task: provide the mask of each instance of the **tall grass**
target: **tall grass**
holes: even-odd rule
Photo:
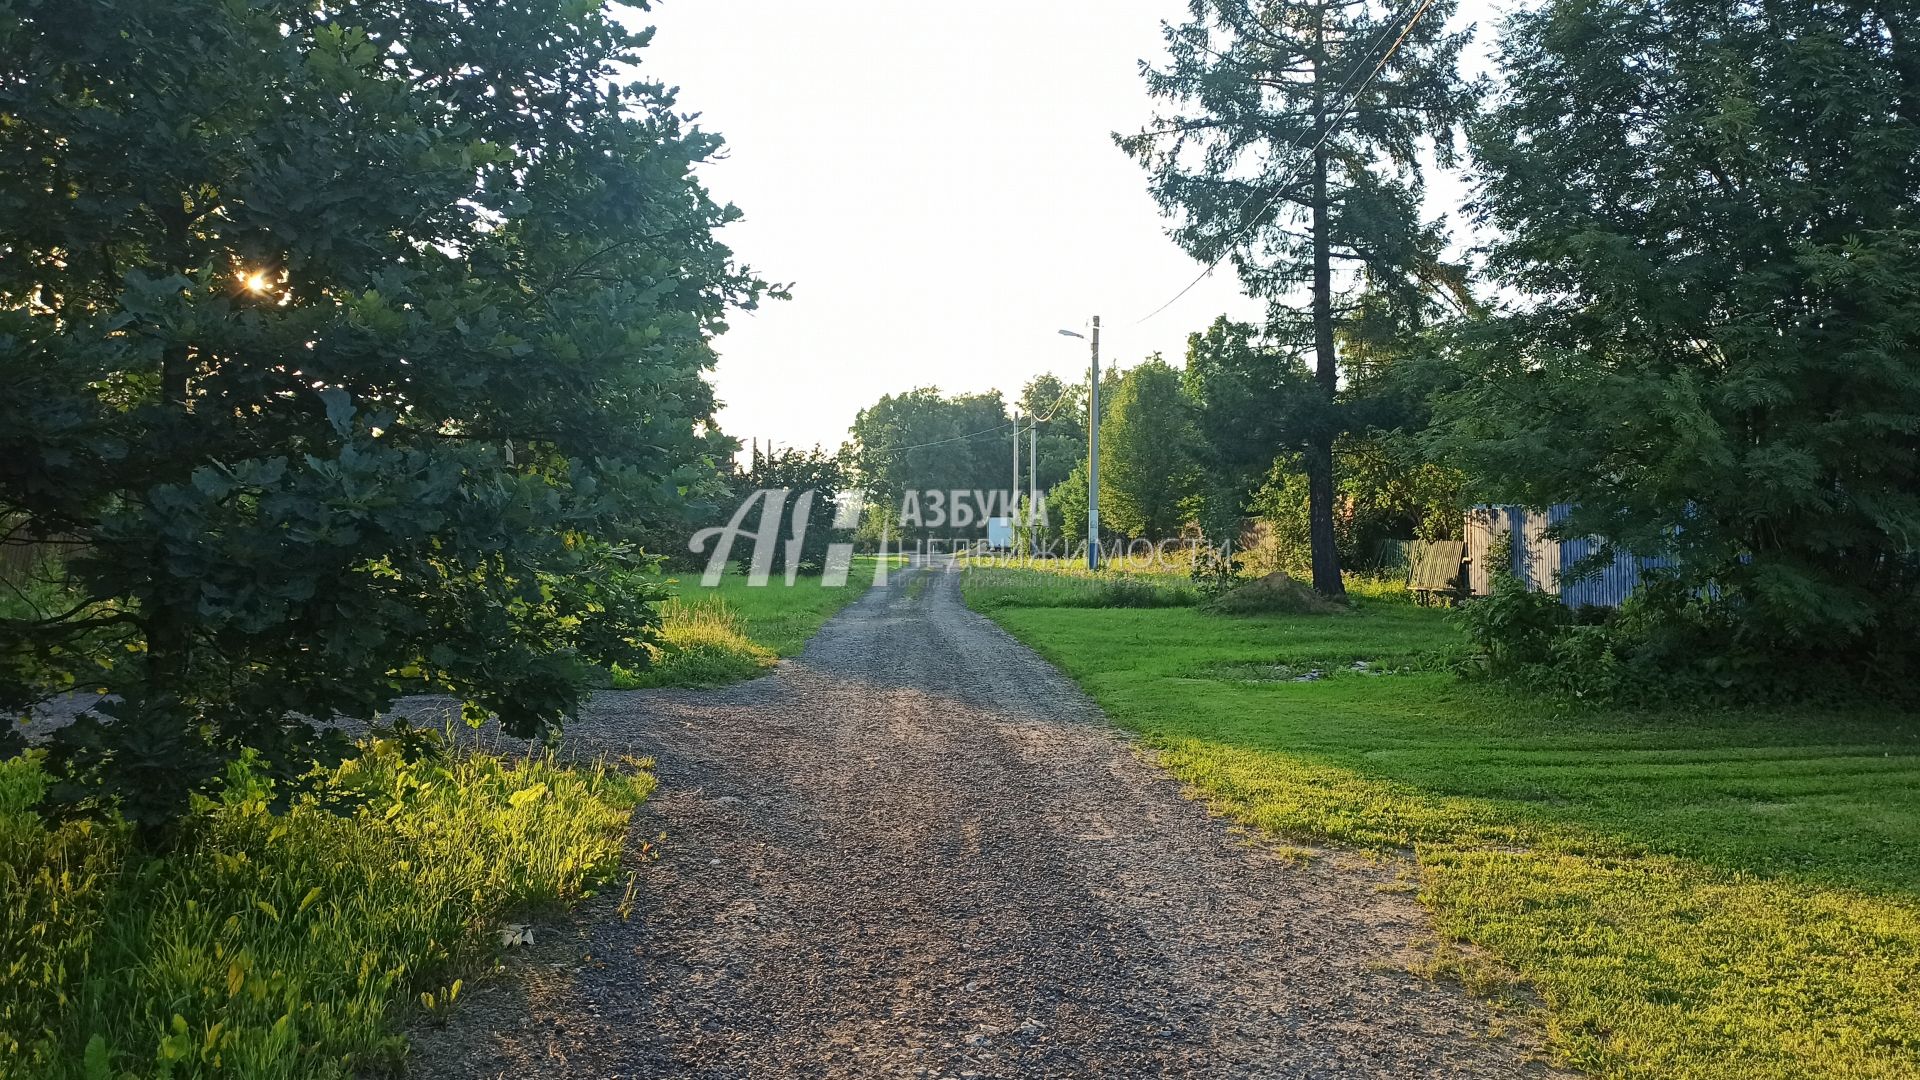
[[[670,598],[660,605],[661,633],[659,642],[647,646],[653,662],[642,671],[632,672],[616,667],[613,672],[613,685],[618,689],[717,686],[758,676],[777,661],[776,653],[750,639],[747,621],[718,596],[689,600]]]
[[[1134,571],[1092,572],[1082,567],[1053,569],[1043,572],[975,563],[966,567],[963,585],[969,603],[982,608],[1010,607],[1137,608],[1193,606],[1200,601],[1198,593],[1184,576]]]
[[[505,918],[575,900],[616,865],[630,811],[654,786],[650,774],[598,767],[570,768],[546,758],[511,761],[479,754],[408,762],[398,747],[378,740],[277,813],[271,788],[241,764],[233,769],[221,800],[200,800],[178,849],[152,857],[130,852],[122,825],[46,821],[36,809],[48,780],[31,754],[0,766],[0,1076],[61,1078],[241,1076],[266,1080],[344,1076],[394,1063],[405,1053],[398,1026],[418,1008],[441,1009],[459,997],[459,976],[488,955]]]

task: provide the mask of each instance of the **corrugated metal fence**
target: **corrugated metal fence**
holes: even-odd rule
[[[1660,560],[1621,554],[1611,564],[1576,580],[1568,580],[1574,567],[1593,553],[1600,541],[1591,537],[1557,540],[1547,536],[1547,530],[1565,518],[1571,506],[1562,503],[1543,512],[1516,506],[1479,506],[1468,511],[1465,530],[1469,593],[1484,596],[1492,590],[1492,567],[1503,564],[1530,588],[1559,595],[1568,606],[1617,607],[1640,583],[1642,570],[1665,564]]]

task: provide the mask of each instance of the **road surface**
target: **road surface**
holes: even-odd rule
[[[1405,971],[1426,924],[1397,867],[1336,855],[1294,862],[1209,816],[1118,734],[1069,680],[960,601],[957,576],[938,567],[912,571],[856,601],[770,677],[720,690],[604,693],[568,735],[576,748],[655,756],[661,789],[636,815],[634,843],[665,833],[660,859],[641,863],[632,918],[618,918],[614,896],[594,899],[566,925],[537,927],[534,947],[514,951],[503,975],[464,996],[448,1027],[415,1033],[412,1072],[423,1077],[1473,1077],[1546,1076],[1525,1035],[1492,1036],[1490,1011],[1457,990]]]

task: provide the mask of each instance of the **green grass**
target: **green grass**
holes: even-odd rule
[[[611,683],[617,690],[656,687],[711,687],[756,677],[782,657],[797,654],[824,623],[873,584],[878,556],[856,556],[844,586],[824,586],[820,575],[802,575],[791,588],[779,576],[756,588],[740,571],[728,571],[715,586],[704,586],[698,574],[667,578],[666,583],[675,596],[662,604],[661,642],[651,651],[654,663],[638,673],[615,668]],[[888,556],[890,571],[902,565],[898,556]]]
[[[1914,716],[1853,712],[1778,711],[1679,715],[1564,707],[1449,674],[1464,645],[1442,612],[1361,596],[1348,614],[1227,618],[1188,608],[1094,610],[1029,606],[1006,597],[1024,587],[1016,578],[981,576],[964,583],[970,601],[1074,676],[1118,723],[1140,733],[1171,771],[1222,812],[1283,837],[1383,852],[1412,851],[1437,931],[1447,940],[1474,944],[1537,990],[1550,1043],[1573,1067],[1607,1077],[1920,1077],[1920,729]]]
[[[123,827],[81,821],[49,822],[34,810],[47,781],[31,754],[0,763],[0,1076],[43,1078],[173,1077],[332,1078],[395,1066],[405,1051],[398,1031],[412,1016],[444,1009],[459,998],[460,980],[495,953],[504,920],[565,904],[589,890],[617,861],[631,809],[654,787],[650,773],[473,755],[408,763],[392,745],[376,742],[365,755],[326,774],[316,790],[279,814],[268,809],[268,788],[236,767],[221,801],[200,800],[178,849],[156,856],[132,856]]]

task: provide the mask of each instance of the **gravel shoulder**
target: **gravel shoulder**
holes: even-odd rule
[[[536,928],[536,945],[513,951],[503,975],[467,992],[447,1026],[416,1031],[411,1069],[417,1077],[1284,1077],[1506,1077],[1551,1075],[1529,1037],[1453,987],[1408,974],[1406,964],[1427,930],[1399,866],[1337,855],[1291,859],[1211,818],[1127,742],[1062,674],[960,602],[956,576],[935,567],[897,575],[832,620],[801,654],[766,678],[721,690],[602,693],[567,736],[574,749],[654,756],[661,789],[636,815],[628,869],[637,876],[631,918],[620,918],[617,895],[597,897],[565,924]],[[633,854],[661,833],[660,859]],[[907,589],[915,573],[934,574],[927,588]]]

